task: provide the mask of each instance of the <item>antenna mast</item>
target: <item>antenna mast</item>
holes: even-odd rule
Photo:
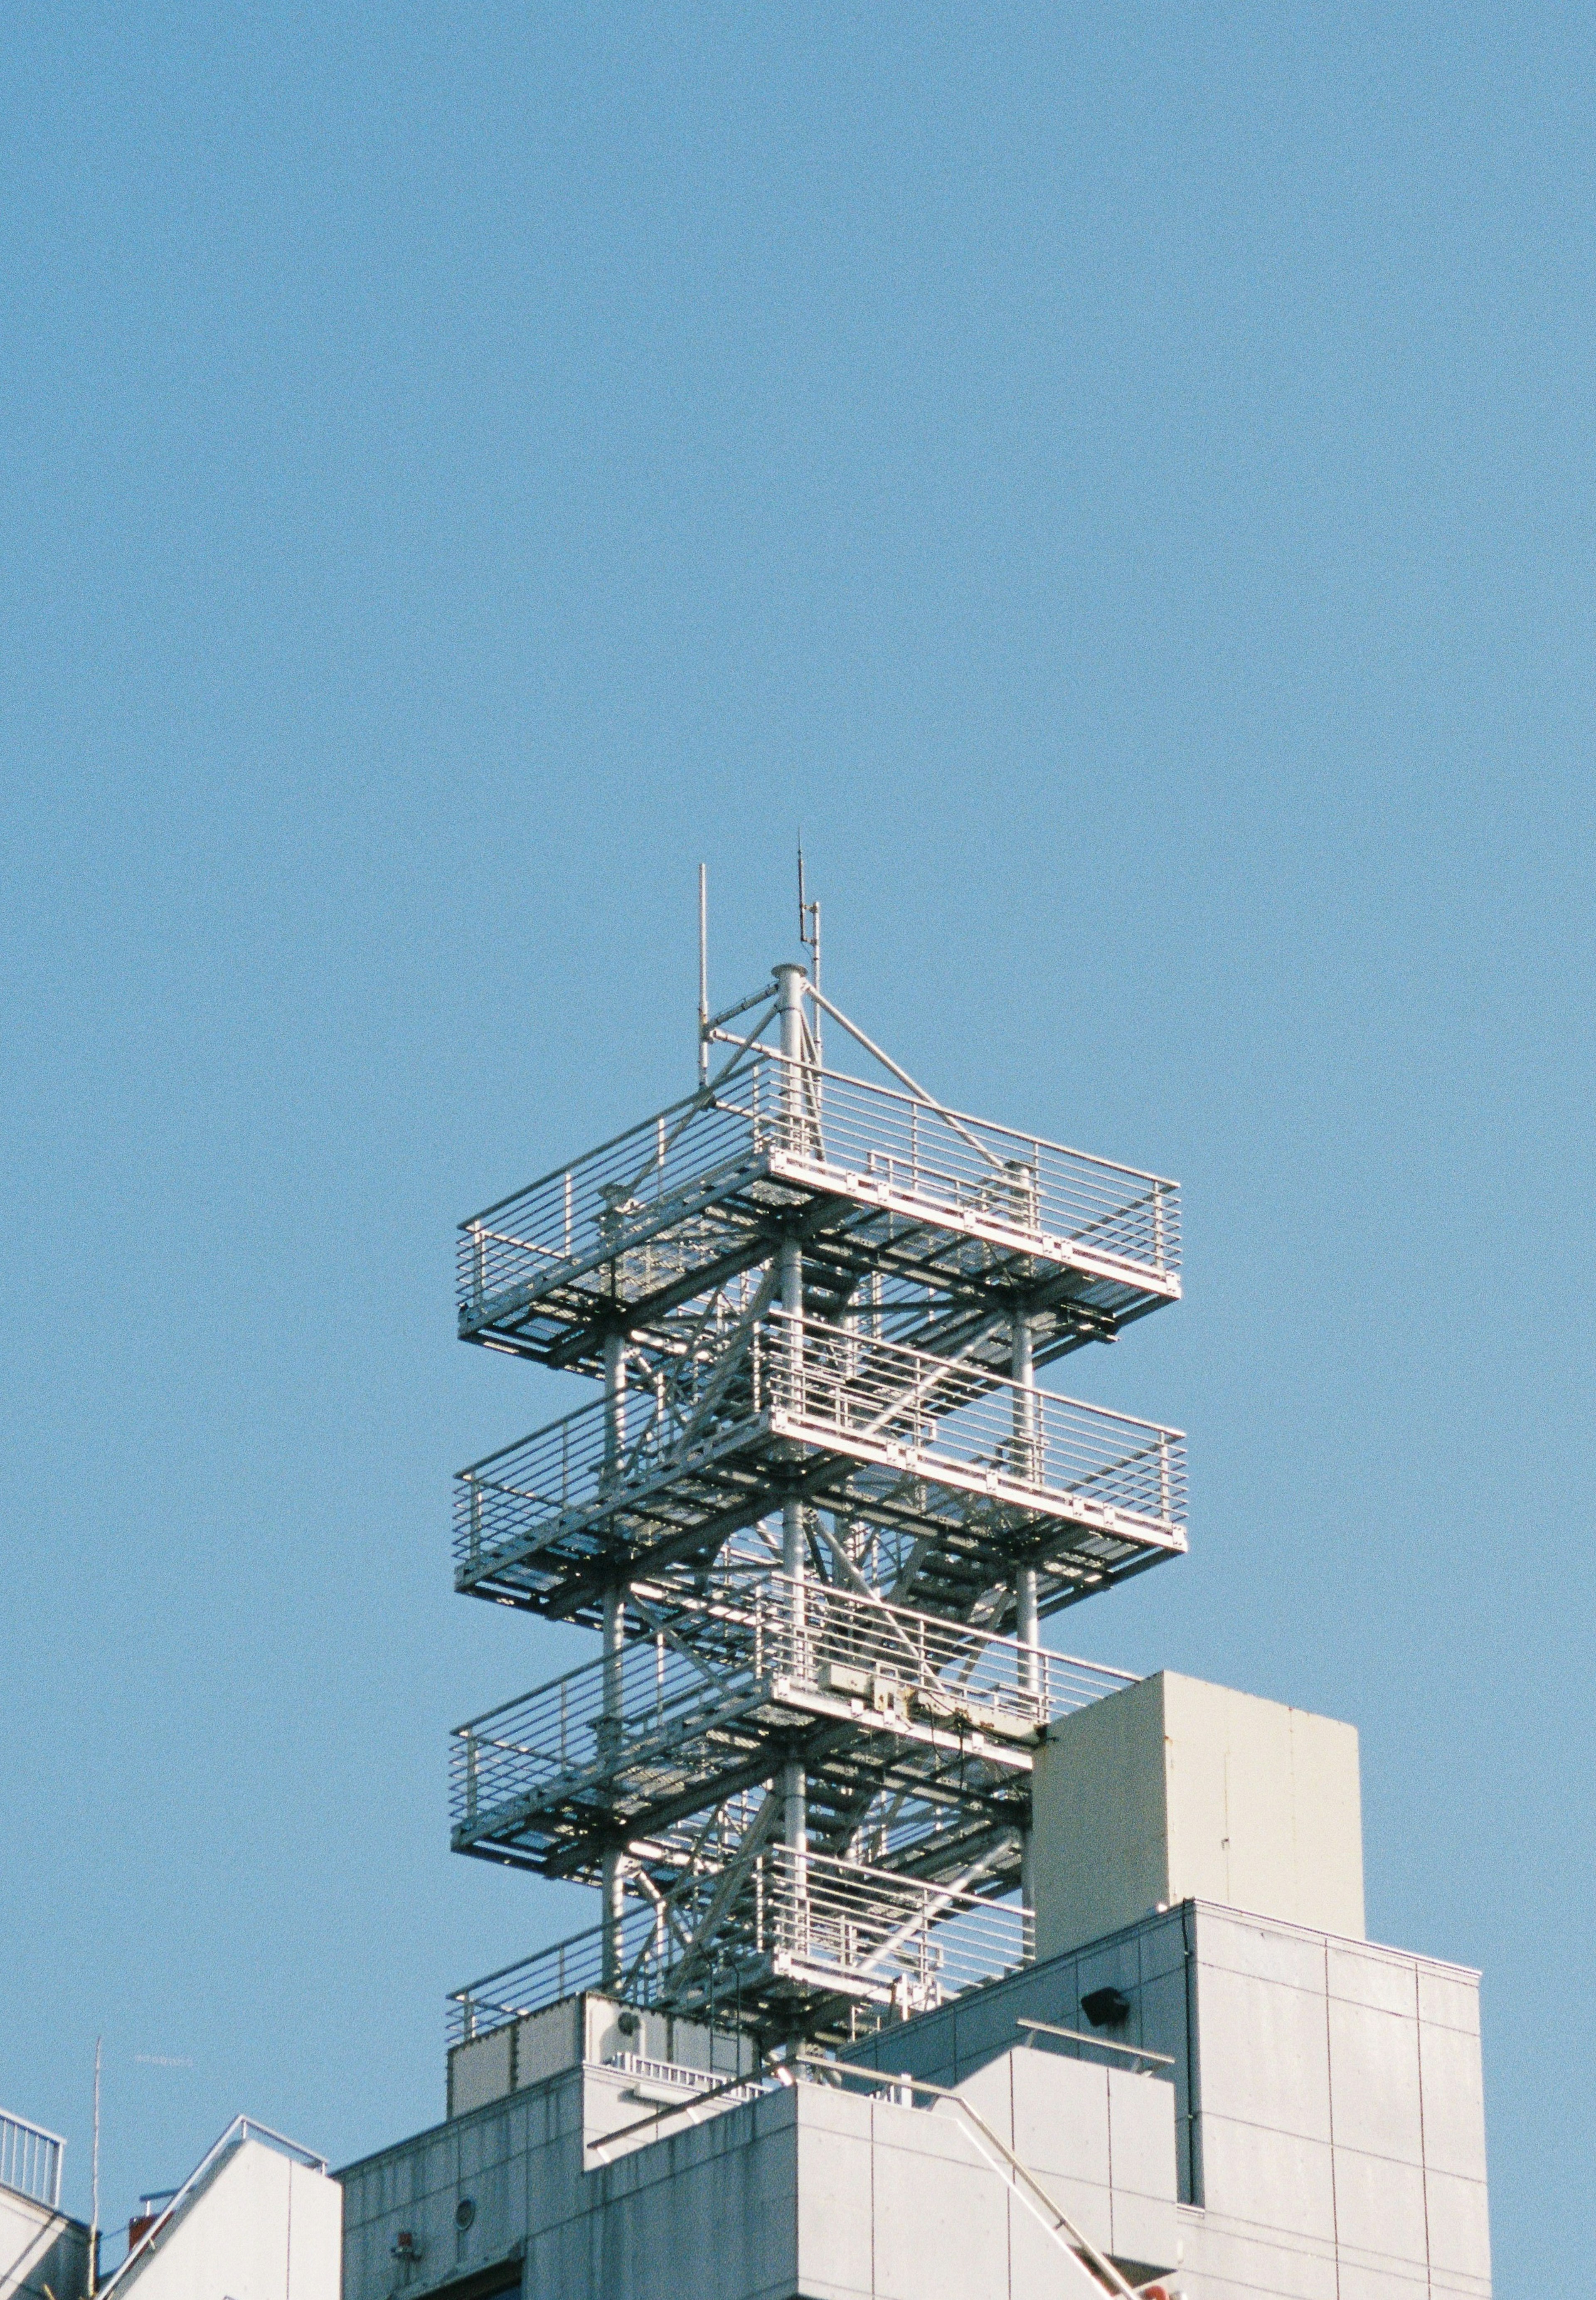
[[[819,996],[822,988],[821,949],[821,905],[818,899],[806,901],[805,865],[800,829],[798,846],[798,882],[799,944],[813,953],[813,988],[816,996],[812,1002],[813,1014],[812,1035],[815,1062],[818,1065],[822,1054],[822,1029]]]
[[[709,1067],[709,1014],[707,988],[707,936],[706,865],[700,862],[698,873],[698,1071],[700,1088],[707,1084]]]

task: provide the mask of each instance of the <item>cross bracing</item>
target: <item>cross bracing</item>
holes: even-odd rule
[[[858,1542],[857,1526],[889,1531],[884,1563],[892,1595],[939,1612],[1007,1605],[1016,1567],[1033,1564],[1044,1577],[1043,1612],[1057,1609],[1184,1546],[1185,1471],[1183,1434],[998,1378],[973,1356],[953,1362],[882,1339],[864,1326],[837,1327],[774,1312],[733,1329],[697,1388],[628,1393],[619,1444],[612,1404],[599,1399],[461,1472],[456,1483],[455,1584],[463,1591],[565,1616],[594,1617],[608,1582],[673,1569],[689,1578],[711,1568],[731,1536],[778,1511],[796,1489],[807,1504],[853,1523],[852,1556],[840,1541],[829,1562],[881,1585],[882,1541]],[[825,1548],[817,1569],[830,1579]]]
[[[459,1473],[455,1571],[461,1591],[602,1630],[597,1658],[455,1732],[452,1841],[464,1853],[601,1888],[596,1977],[611,1990],[743,2022],[772,2039],[835,2035],[949,1987],[951,1926],[1025,1954],[1032,1754],[1051,1719],[1125,1680],[1042,1648],[1040,1619],[1185,1548],[1182,1434],[1040,1389],[1035,1369],[1179,1297],[1178,1192],[1172,1182],[952,1112],[931,1099],[792,967],[701,1032],[732,1054],[695,1095],[462,1225],[459,1326],[464,1339],[604,1379],[604,1396]],[[887,1088],[825,1068],[819,1039],[823,1010],[893,1077]],[[724,1025],[768,1006],[740,1038]]]
[[[648,1836],[689,1796],[709,1803],[721,1779],[745,1772],[764,1743],[781,1752],[797,1736],[851,1753],[870,1744],[870,1762],[909,1788],[957,1770],[967,1798],[1015,1811],[1015,1787],[1048,1721],[1130,1681],[1118,1672],[882,1602],[810,1579],[796,1585],[773,1574],[712,1602],[681,1606],[647,1585],[636,1590],[646,1628],[613,1663],[598,1657],[455,1729],[452,1771],[454,1841],[458,1850],[480,1850],[569,1874],[571,1852],[589,1859],[595,1824],[621,1814],[630,1838]],[[755,1766],[762,1777],[774,1771],[774,1758]],[[827,1728],[848,1728],[840,1746]]]

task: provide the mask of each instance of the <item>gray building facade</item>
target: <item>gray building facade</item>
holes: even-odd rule
[[[863,2096],[840,2067],[806,2081],[706,2092],[703,2075],[623,2055],[543,2075],[346,2171],[345,2300],[481,2300],[510,2289],[538,2300],[947,2300],[1102,2293],[1103,2282],[1034,2206],[1040,2193],[1130,2281],[1202,2300],[1487,2300],[1491,2291],[1476,1975],[1433,1960],[1191,1900],[883,2030],[850,2057],[860,2069],[946,2088],[956,2099],[879,2085]],[[1124,2006],[1097,2043],[1078,2045],[1021,2027],[1026,2020],[1093,2033],[1084,1999],[1116,1990]]]

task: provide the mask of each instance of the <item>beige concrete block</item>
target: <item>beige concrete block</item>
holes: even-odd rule
[[[1058,1721],[1038,1756],[1033,1775],[1038,1954],[1053,1956],[1137,1921],[1157,1907],[1196,1898],[1356,1939],[1365,1931],[1357,1733],[1349,1725],[1166,1671]]]
[[[1032,1774],[1038,1958],[1044,1959],[1116,1930],[1168,1900],[1167,1823],[1164,1800],[1163,1679],[1155,1676],[1079,1712],[1053,1727]]]

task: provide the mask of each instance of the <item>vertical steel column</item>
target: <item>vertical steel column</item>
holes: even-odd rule
[[[792,1150],[801,1146],[804,1096],[802,996],[806,975],[802,966],[790,962],[775,968],[780,996],[783,1124],[786,1142]],[[780,1250],[780,1279],[790,1407],[801,1412],[803,1376],[803,1277],[801,1248],[796,1237],[783,1237]],[[782,1518],[782,1571],[788,1581],[792,1611],[790,1667],[801,1675],[805,1618],[805,1552],[802,1502],[794,1495],[784,1502]],[[794,1896],[801,1900],[806,1889],[806,1779],[802,1763],[789,1761],[781,1770],[783,1839],[792,1854]]]
[[[619,1578],[606,1586],[603,1596],[602,1636],[602,1699],[600,1742],[607,1759],[618,1754],[622,1725],[625,1597],[624,1584]],[[604,1338],[605,1416],[605,1477],[607,1484],[618,1477],[624,1451],[626,1359],[624,1333],[616,1326]],[[602,1984],[608,1988],[619,1985],[623,1971],[623,1873],[622,1846],[613,1842],[604,1849],[601,1866]]]
[[[1011,1375],[1017,1386],[1013,1394],[1013,1422],[1015,1476],[1029,1485],[1037,1481],[1035,1384],[1031,1319],[1023,1306],[1014,1312],[1011,1323]],[[1018,1661],[1019,1690],[1033,1696],[1040,1690],[1037,1579],[1035,1567],[1021,1566],[1015,1576],[1015,1635],[1021,1649]],[[1027,1826],[1021,1838],[1021,1900],[1027,1909],[1034,1908],[1034,1844],[1032,1829]]]

